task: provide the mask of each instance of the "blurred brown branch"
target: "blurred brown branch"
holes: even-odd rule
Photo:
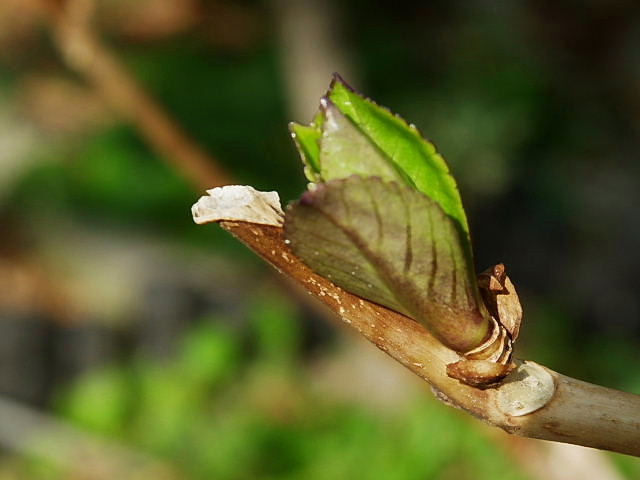
[[[349,48],[342,22],[344,16],[340,2],[320,0],[298,0],[294,2],[283,0],[270,0],[270,5],[276,15],[273,16],[281,47],[280,51],[290,113],[293,118],[299,120],[310,120],[316,112],[317,93],[326,90],[326,80],[336,71],[357,84],[357,76],[354,71],[353,64],[350,60]]]
[[[76,71],[95,87],[109,103],[136,126],[154,148],[171,164],[199,189],[209,188],[230,183],[230,177],[224,169],[183,131],[145,90],[111,51],[102,43],[91,27],[91,18],[94,6],[93,0],[31,0],[44,10],[53,31],[56,43],[69,67]]]

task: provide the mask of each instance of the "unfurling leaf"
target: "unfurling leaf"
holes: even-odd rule
[[[366,176],[378,176],[386,180],[396,180],[422,192],[432,199],[456,222],[465,235],[465,242],[469,242],[468,225],[457,186],[446,164],[433,145],[422,137],[417,129],[389,111],[355,92],[340,77],[335,76],[327,95],[321,100],[321,110],[309,127],[291,123],[290,127],[304,163],[306,176],[311,182],[325,182],[355,174]]]
[[[331,101],[323,98],[322,103],[324,116],[323,133],[320,143],[320,160],[322,180],[325,182],[340,178],[344,178],[354,174],[364,176],[377,176],[385,180],[396,180],[404,183],[404,176],[376,145],[369,140],[348,118],[343,115]]]
[[[285,230],[294,252],[316,272],[348,291],[402,313],[423,324],[447,346],[462,353],[475,347],[486,337],[489,324],[481,307],[474,272],[463,235],[458,226],[435,201],[404,183],[373,177],[350,176],[318,185],[316,189],[306,192],[299,201],[290,206],[285,216]]]
[[[312,182],[318,182],[322,180],[320,174],[320,147],[319,143],[322,135],[322,124],[324,119],[323,115],[320,111],[309,126],[303,125],[293,122],[289,123],[289,128],[304,165],[305,176]]]

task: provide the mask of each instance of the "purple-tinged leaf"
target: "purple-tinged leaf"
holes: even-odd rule
[[[465,352],[479,345],[486,335],[489,327],[488,316],[481,307],[474,271],[458,224],[448,216],[434,200],[404,184],[373,177],[352,176],[318,185],[316,189],[305,193],[300,200],[289,207],[285,217],[285,230],[294,252],[316,272],[348,291],[406,315],[423,324],[446,345],[460,352]]]

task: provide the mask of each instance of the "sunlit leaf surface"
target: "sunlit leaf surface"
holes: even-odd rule
[[[354,123],[357,127],[389,160],[394,166],[404,174],[417,189],[436,201],[444,211],[456,221],[468,237],[468,225],[456,183],[443,159],[437,152],[433,144],[424,139],[417,129],[398,116],[357,93],[347,86],[341,78],[336,76],[327,96],[345,116]]]
[[[305,176],[312,182],[316,182],[321,181],[320,172],[320,155],[319,144],[322,132],[314,123],[308,126],[299,124],[291,121],[289,128],[301,158],[305,167]]]
[[[458,225],[468,239],[468,225],[456,184],[446,164],[433,145],[422,137],[418,130],[398,116],[352,90],[336,75],[327,94],[321,101],[320,111],[309,126],[292,123],[290,128],[304,164],[306,177],[313,182],[324,182],[357,174],[364,176],[378,176],[386,180],[397,180],[415,188],[433,199]]]

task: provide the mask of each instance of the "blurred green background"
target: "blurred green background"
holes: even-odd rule
[[[503,261],[518,288],[526,312],[517,353],[570,376],[640,394],[640,213],[640,5],[632,0],[570,2],[446,1],[405,2],[306,0],[225,1],[211,0],[3,0],[0,4],[0,479],[521,479],[552,478],[576,464],[601,465],[589,478],[640,478],[640,462],[629,457],[589,451],[582,458],[550,443],[514,439],[436,401],[427,386],[337,323],[322,308],[305,300],[242,246],[215,226],[196,227],[189,209],[202,192],[175,157],[172,162],[142,133],[144,120],[132,118],[130,105],[113,104],[113,78],[98,83],[62,55],[51,13],[66,6],[89,11],[86,27],[171,118],[235,182],[278,192],[287,203],[306,188],[301,166],[289,137],[287,121],[309,122],[334,70],[358,89],[417,125],[436,144],[458,179],[471,225],[478,270]]]

